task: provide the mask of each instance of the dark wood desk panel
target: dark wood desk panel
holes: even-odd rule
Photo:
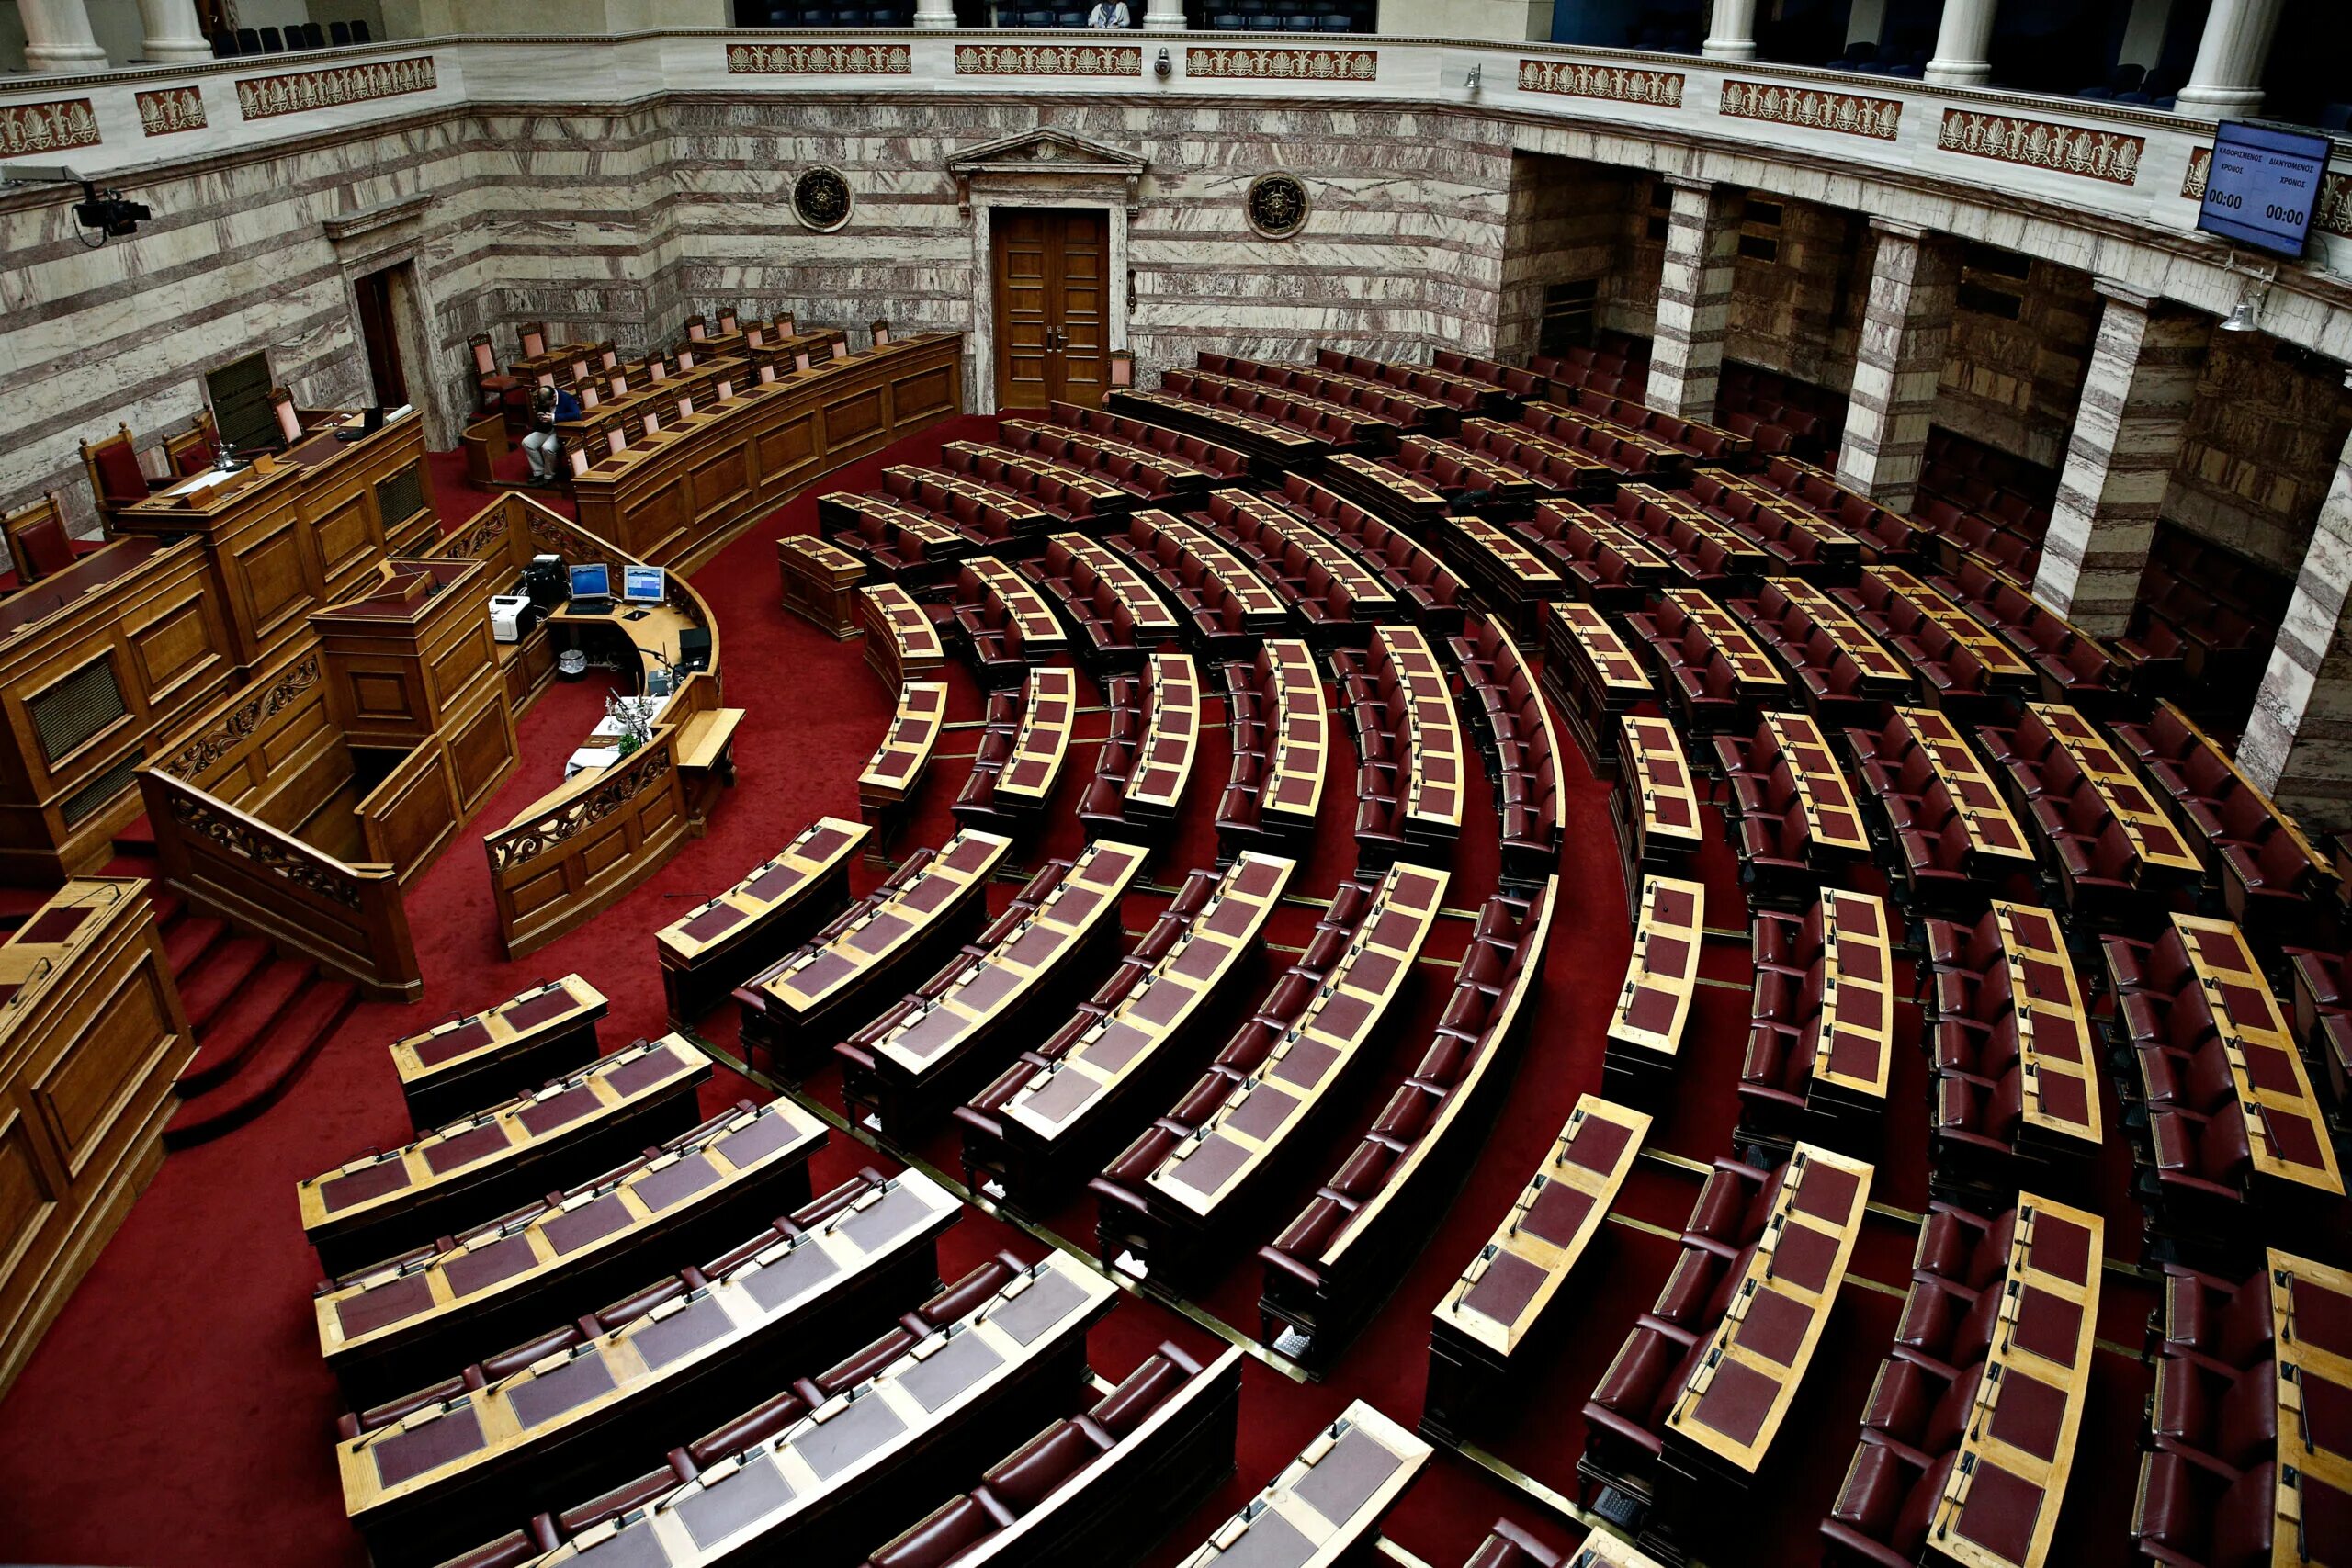
[[[163,1128],[180,1103],[171,1086],[194,1054],[194,1042],[141,879],[96,878],[69,882],[0,945],[0,1215],[11,1216],[0,1265],[0,1395],[9,1386],[163,1158]]]

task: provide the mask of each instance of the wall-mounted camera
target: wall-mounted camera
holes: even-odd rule
[[[81,186],[84,198],[74,205],[74,215],[81,228],[97,232],[99,245],[107,238],[135,234],[138,225],[154,215],[148,205],[126,199],[119,189],[102,189],[64,165],[10,164],[0,176],[0,182],[11,185],[36,184],[73,184]]]

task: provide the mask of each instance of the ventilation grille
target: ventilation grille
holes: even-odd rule
[[[379,518],[389,533],[424,509],[424,491],[420,466],[413,464],[377,483],[376,490]]]
[[[126,710],[109,657],[102,655],[33,697],[28,705],[45,761],[53,766],[125,715]]]
[[[143,749],[137,749],[67,798],[61,808],[65,823],[71,828],[106,806],[119,793],[132,784],[136,770],[143,760]]]

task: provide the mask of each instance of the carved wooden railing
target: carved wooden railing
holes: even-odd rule
[[[368,854],[377,862],[391,865],[403,886],[421,874],[456,835],[462,822],[458,784],[451,773],[447,745],[438,736],[420,744],[354,807]]]
[[[676,762],[677,726],[662,724],[640,750],[549,798],[505,829],[484,838],[502,941],[510,959],[531,952],[584,922],[657,871],[690,831],[683,771]]]
[[[348,864],[226,805],[165,772],[149,769],[138,775],[146,808],[154,828],[162,879],[193,905],[268,938],[283,951],[303,953],[379,999],[415,1000],[424,985],[394,867],[379,863]]]

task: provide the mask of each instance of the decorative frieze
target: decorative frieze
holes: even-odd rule
[[[955,53],[956,73],[960,75],[1029,75],[1112,77],[1140,75],[1142,53],[1138,46],[1038,44],[959,45]]]
[[[729,74],[911,74],[911,51],[906,44],[730,44],[726,51],[727,69]]]
[[[1657,70],[1589,64],[1560,61],[1521,59],[1518,83],[1521,90],[1555,95],[1649,105],[1673,108],[1681,107],[1685,78],[1682,73]]]
[[[1323,81],[1374,81],[1377,73],[1377,51],[1357,49],[1188,48],[1185,52],[1185,72],[1190,77]]]
[[[434,59],[428,55],[252,78],[238,78],[235,83],[242,118],[251,120],[430,91],[436,86]]]
[[[136,104],[145,136],[153,137],[205,128],[209,122],[200,89],[192,84],[136,93]]]
[[[2132,186],[2146,144],[2143,137],[2026,118],[1951,108],[1945,111],[1939,140],[1939,149],[2127,186]]]
[[[2330,171],[2324,175],[2321,198],[2312,221],[2312,230],[2341,238],[2352,239],[2352,176]],[[2212,149],[2209,145],[2193,150],[2180,194],[2184,198],[2202,202],[2206,188]]]
[[[1769,83],[1725,78],[1718,111],[1727,116],[1890,141],[1896,139],[1902,109],[1900,101],[1858,94],[1791,87]]]
[[[101,139],[90,98],[0,106],[0,157],[54,152],[99,144]]]

